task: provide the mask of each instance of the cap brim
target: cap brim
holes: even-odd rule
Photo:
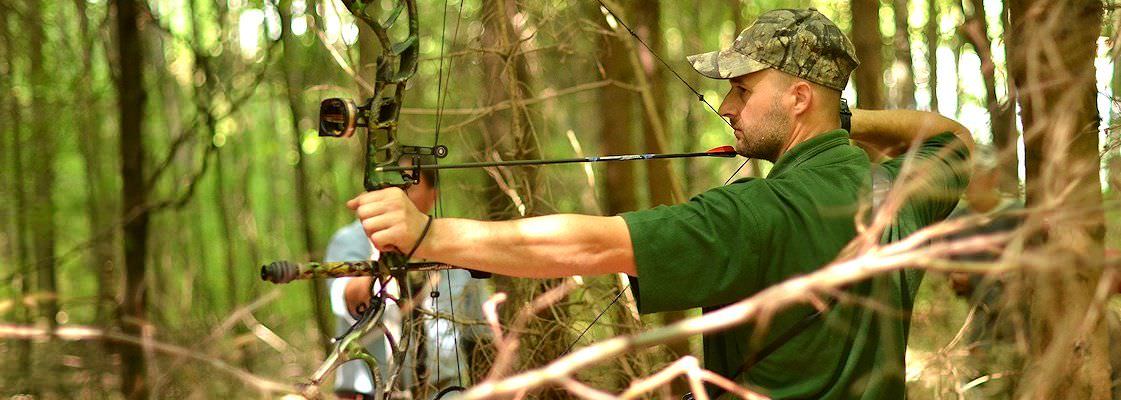
[[[688,56],[687,59],[694,69],[699,73],[709,78],[716,79],[727,79],[748,74],[770,68],[770,66],[750,58],[734,50],[729,49],[725,50],[717,51]]]

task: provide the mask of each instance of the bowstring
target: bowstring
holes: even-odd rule
[[[439,59],[438,76],[436,119],[433,144],[433,149],[440,144],[439,138],[448,91],[452,62],[448,60],[447,73],[444,69],[447,19],[448,0],[444,0],[443,17],[441,29],[441,38]],[[436,367],[436,383],[440,382],[441,363],[440,356],[442,348],[440,342],[442,336],[440,332],[439,301],[439,283],[437,282],[432,299],[435,312],[434,325],[436,332]],[[453,321],[449,321],[452,331],[458,385],[463,385],[463,378],[460,353],[458,328]],[[443,204],[438,187],[440,170],[436,169],[434,173],[433,187],[436,191],[436,206],[435,213],[437,217],[443,215]],[[454,300],[451,271],[444,271],[448,287],[450,317],[454,319]],[[456,23],[453,33],[453,41],[457,39],[462,19],[463,7],[462,0],[459,0]],[[433,157],[432,162],[437,165],[439,157]]]

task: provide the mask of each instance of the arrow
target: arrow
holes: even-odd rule
[[[645,160],[682,158],[705,157],[716,157],[731,158],[737,156],[736,152],[732,146],[720,146],[704,152],[676,153],[661,154],[657,153],[618,155],[598,156],[556,159],[520,160],[463,163],[459,164],[427,164],[416,166],[389,166],[376,168],[375,172],[409,171],[426,170],[459,169],[476,168],[562,164]]]

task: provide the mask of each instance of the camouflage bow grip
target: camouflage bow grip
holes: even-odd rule
[[[261,266],[261,279],[272,283],[281,284],[297,280],[365,276],[388,276],[409,271],[434,271],[452,269],[456,267],[447,264],[434,262],[416,262],[404,264],[384,258],[376,261],[313,262],[298,263],[287,261],[277,261]]]

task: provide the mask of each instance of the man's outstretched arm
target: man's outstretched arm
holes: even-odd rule
[[[510,276],[539,278],[602,274],[623,272],[632,275],[637,274],[629,231],[621,216],[608,217],[567,214],[561,214],[507,221],[485,221],[451,218],[435,219],[414,257],[442,262],[461,267]],[[427,217],[416,209],[400,189],[392,188],[362,194],[348,202],[348,207],[355,210],[366,233],[377,248],[407,253],[414,246],[424,229]]]

